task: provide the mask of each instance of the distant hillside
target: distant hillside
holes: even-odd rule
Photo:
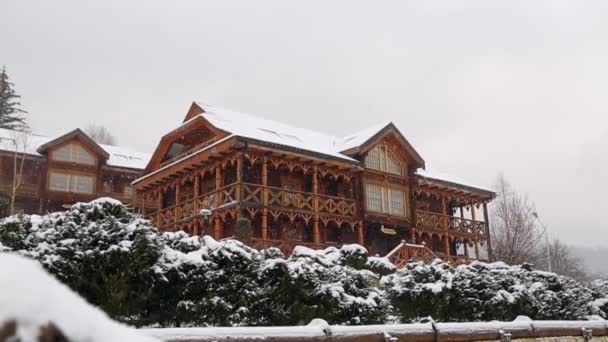
[[[573,254],[580,258],[588,274],[593,278],[608,277],[608,247],[588,247],[572,246]]]

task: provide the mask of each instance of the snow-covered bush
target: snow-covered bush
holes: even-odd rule
[[[315,318],[322,318],[333,324],[367,324],[400,321],[416,321],[430,316],[441,321],[511,320],[521,314],[536,319],[582,319],[589,315],[608,316],[608,282],[595,282],[590,290],[570,278],[532,270],[529,265],[509,266],[503,263],[486,264],[478,262],[455,268],[439,260],[429,264],[415,262],[398,271],[386,258],[369,257],[366,249],[358,245],[347,245],[318,250],[297,246],[290,257],[275,248],[258,251],[235,240],[217,241],[208,236],[199,237],[180,232],[159,233],[151,222],[130,213],[120,202],[108,198],[75,205],[67,211],[40,216],[32,215],[15,216],[0,220],[0,251],[12,251],[38,260],[48,271],[91,303],[107,312],[112,318],[135,325],[164,326],[212,326],[305,324]]]
[[[564,320],[583,319],[590,314],[588,303],[593,300],[592,291],[570,278],[546,272],[532,270],[529,266],[510,266],[499,262],[491,264],[475,262],[469,265],[462,265],[454,268],[438,259],[431,264],[411,263],[405,268],[383,279],[383,283],[394,306],[404,321],[413,321],[429,316],[441,321],[513,320],[521,314],[536,319],[560,319]]]
[[[86,203],[77,203],[69,211],[41,216],[15,216],[0,221],[0,243],[19,253],[39,260],[47,270],[94,305],[99,306],[110,315],[121,320],[128,321],[143,310],[151,290],[151,283],[155,275],[151,268],[159,257],[159,246],[157,242],[157,231],[148,221],[139,219],[128,212],[120,202],[106,198]]]
[[[589,304],[593,315],[597,315],[604,318],[604,319],[608,319],[608,278],[606,279],[599,279],[592,282],[590,287],[593,292],[595,298],[596,299]]]
[[[340,248],[330,247],[324,250],[313,250],[302,246],[296,247],[288,259],[281,258],[278,252],[267,252],[262,265],[262,282],[265,286],[262,290],[269,298],[262,303],[263,315],[275,324],[303,324],[318,316],[335,324],[361,324],[380,323],[384,321],[390,307],[382,292],[377,286],[380,276],[362,268],[367,263],[367,249],[357,245],[345,245]]]

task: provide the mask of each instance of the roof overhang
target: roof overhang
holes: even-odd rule
[[[457,183],[441,179],[424,176],[417,174],[416,175],[417,182],[419,187],[427,187],[431,189],[435,189],[443,191],[447,191],[459,194],[466,195],[477,198],[480,200],[491,201],[496,197],[496,193],[490,190],[480,188],[462,184]]]
[[[146,174],[132,182],[132,185],[139,189],[142,189],[154,184],[165,181],[168,178],[174,177],[182,172],[188,172],[200,165],[204,164],[214,157],[218,157],[223,153],[227,152],[237,145],[238,139],[236,136],[230,135],[219,140],[214,143],[209,145],[202,149],[193,152],[179,159],[156,170]]]

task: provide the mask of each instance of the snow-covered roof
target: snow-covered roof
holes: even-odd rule
[[[138,169],[144,169],[151,157],[150,153],[141,152],[133,150],[128,148],[109,145],[101,144],[99,145],[110,155],[107,161],[107,165],[118,167]]]
[[[365,143],[386,127],[392,123],[390,122],[383,122],[378,124],[373,125],[355,133],[347,136],[336,141],[336,148],[340,151],[345,151],[359,146]]]
[[[427,167],[426,169],[418,169],[416,172],[417,175],[422,177],[440,181],[451,183],[489,192],[494,192],[491,190],[487,187],[478,185],[474,183],[464,180],[459,177],[455,176]]]
[[[137,151],[128,148],[101,144],[97,144],[110,155],[106,165],[117,167],[140,169],[144,169],[149,161],[151,154]],[[33,133],[27,136],[27,141],[25,145],[25,153],[30,155],[41,156],[37,151],[39,147],[53,141],[57,137],[50,137]],[[14,131],[4,129],[0,129],[0,150],[14,152],[16,148],[15,143]],[[18,143],[18,151],[23,152],[23,143]]]
[[[212,106],[197,101],[197,105],[204,109],[204,113],[198,114],[208,121],[215,127],[223,131],[231,133],[236,136],[267,142],[321,154],[345,160],[351,162],[356,162],[356,160],[340,153],[343,139],[332,136],[327,134],[293,126],[253,115]]]

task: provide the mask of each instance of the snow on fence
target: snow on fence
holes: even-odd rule
[[[346,342],[372,342],[415,341],[419,342],[452,341],[506,341],[522,339],[545,340],[555,341],[557,337],[561,337],[565,341],[599,341],[608,342],[608,321],[525,321],[503,322],[447,323],[408,324],[353,326],[331,326],[314,322],[307,326],[277,327],[196,328],[142,329],[143,333],[166,342],[243,342],[248,341],[293,342],[335,341]]]

